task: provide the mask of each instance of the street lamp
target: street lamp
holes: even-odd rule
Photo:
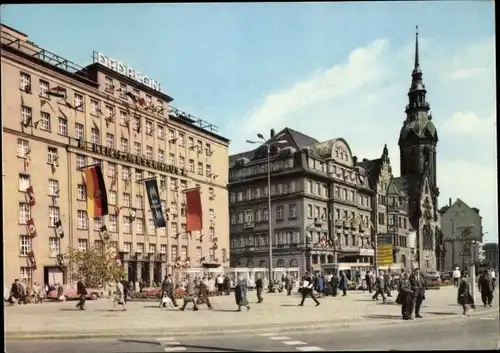
[[[259,133],[257,137],[263,141],[258,141],[248,140],[245,142],[252,144],[260,144],[264,143],[266,147],[267,153],[267,168],[268,176],[267,174],[268,194],[268,221],[269,243],[269,291],[271,292],[273,289],[273,280],[272,253],[272,214],[271,183],[271,169],[270,158],[271,146],[278,144],[283,144],[288,142],[280,138],[284,136],[283,134],[266,140],[263,135]]]

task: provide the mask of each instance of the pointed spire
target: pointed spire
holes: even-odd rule
[[[418,35],[419,37],[418,28],[418,24],[416,27],[416,34],[415,51],[415,57],[414,66],[414,70],[418,70],[420,69],[419,62],[419,48]]]

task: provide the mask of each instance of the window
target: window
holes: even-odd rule
[[[31,250],[31,239],[29,236],[25,235],[21,235],[20,238],[20,253],[19,251],[20,256],[27,256],[27,255]]]
[[[104,224],[103,219],[102,217],[96,217],[98,218],[94,218],[94,231],[100,231],[100,230]]]
[[[29,125],[32,121],[32,110],[30,107],[22,106],[21,109],[21,120],[24,124]]]
[[[108,215],[108,219],[109,231],[112,232],[117,232],[117,219],[116,215],[110,214]]]
[[[25,174],[19,174],[19,191],[21,191],[25,192],[26,190],[30,185],[30,176]]]
[[[183,169],[185,166],[185,158],[182,156],[180,156],[179,159],[179,168]]]
[[[319,219],[320,217],[320,207],[316,206],[314,208],[314,217]]]
[[[115,142],[114,135],[109,133],[108,133],[106,135],[106,147],[115,149]]]
[[[153,123],[151,121],[147,120],[146,121],[145,127],[146,131],[146,134],[149,136],[151,136],[153,131]]]
[[[29,268],[25,266],[21,266],[20,269],[20,278],[24,280],[29,280],[31,278],[31,274],[32,272]]]
[[[289,192],[292,193],[296,192],[296,183],[297,182],[294,181],[290,182],[289,188]]]
[[[179,136],[178,138],[180,147],[181,146],[185,146],[185,137],[184,133],[179,132]]]
[[[297,206],[294,204],[290,204],[289,207],[289,218],[296,218],[297,216]]]
[[[26,158],[29,150],[29,143],[27,140],[19,139],[18,138],[17,152],[17,156],[22,158]]]
[[[126,207],[131,207],[131,197],[129,193],[123,193],[123,206]]]
[[[115,178],[116,174],[116,164],[109,162],[107,163],[108,169],[108,177],[113,178]]]
[[[56,222],[60,220],[60,211],[58,207],[49,207],[49,222],[48,226],[51,227],[56,227]]]
[[[119,89],[120,94],[119,94],[121,98],[125,98],[128,96],[126,95],[127,89],[127,85],[123,83],[120,83],[120,91]]]
[[[164,152],[162,149],[159,149],[157,155],[157,160],[160,162],[164,162],[164,157],[165,159]]]
[[[109,77],[106,76],[105,79],[105,91],[108,92],[113,92],[114,90],[113,79]]]
[[[48,98],[48,96],[46,92],[49,90],[50,86],[49,87],[49,82],[45,81],[40,79],[39,81],[40,95],[42,97]]]
[[[263,220],[266,221],[270,218],[267,217],[269,217],[269,213],[267,208],[264,208],[263,211]]]
[[[192,159],[190,159],[188,165],[188,171],[193,173],[194,171],[194,160]]]
[[[156,244],[149,244],[149,253],[151,254],[155,254],[156,252]]]
[[[130,168],[128,167],[123,166],[122,169],[122,180],[129,181],[130,179]]]
[[[284,211],[283,206],[279,205],[281,206],[277,206],[277,214],[276,219],[279,220],[283,219],[284,217]]]
[[[28,74],[21,72],[20,75],[20,89],[26,92],[30,92],[27,90],[31,90],[31,76]]]
[[[141,218],[136,218],[135,225],[136,223],[136,234],[141,235],[143,234],[143,224],[144,220]]]
[[[148,219],[148,234],[154,233],[155,227],[153,220],[151,219],[152,218]]]
[[[197,168],[197,174],[199,175],[203,175],[203,163],[199,162],[198,161]]]
[[[134,142],[134,148],[133,153],[140,156],[141,154],[141,144],[138,142]]]
[[[48,196],[57,196],[57,195],[59,191],[59,185],[57,180],[49,179],[48,186]]]
[[[108,120],[108,122],[114,122],[113,115],[114,117],[114,108],[111,106],[110,105],[106,105],[105,108],[105,116]]]
[[[59,239],[56,237],[49,237],[49,257],[53,258],[57,256],[59,253]]]
[[[346,200],[347,198],[347,191],[346,189],[342,189],[342,199]]]
[[[211,177],[211,166],[207,164],[205,168],[206,170],[206,175],[207,177]]]
[[[136,195],[135,200],[135,207],[139,209],[142,209],[143,207],[143,196],[139,195]]]
[[[39,125],[40,130],[47,131],[51,131],[51,123],[50,114],[42,111],[40,114],[41,114],[41,116],[38,127]]]
[[[188,140],[188,147],[192,149],[193,149],[194,145],[194,139],[191,137],[189,137]]]
[[[67,136],[68,134],[68,130],[67,121],[65,118],[61,118],[61,116],[58,121],[59,121],[58,126],[58,134],[62,136]]]
[[[83,210],[78,210],[77,213],[77,229],[86,230],[87,230],[88,226],[87,222],[88,224],[87,212]]]
[[[29,204],[25,203],[19,203],[19,224],[26,224],[27,222],[31,217],[30,212],[30,208]]]
[[[79,140],[85,140],[84,135],[84,125],[77,123],[75,123],[75,138]]]
[[[86,164],[86,157],[82,155],[78,155],[77,153],[76,158],[76,168],[79,169],[83,168]]]
[[[122,152],[128,152],[129,150],[129,146],[128,139],[122,137],[120,141],[120,148]]]
[[[212,154],[211,145],[207,143],[205,148],[205,152],[207,156],[211,156]]]
[[[129,233],[131,232],[131,218],[128,216],[124,216],[123,219],[123,232],[128,234]]]
[[[171,178],[170,181],[170,190],[172,190],[172,191],[177,189],[177,179],[173,178]]]
[[[124,242],[124,252],[131,252],[132,244],[131,242]]]
[[[385,223],[385,217],[384,213],[380,212],[378,214],[378,224],[380,225],[384,225]]]
[[[307,216],[310,218],[314,217],[313,216],[313,209],[312,205],[307,205]]]
[[[93,99],[91,99],[90,102],[91,114],[94,115],[98,115],[99,111],[99,102],[97,100]]]
[[[182,180],[180,183],[180,187],[181,191],[182,191],[186,190],[187,186],[187,181]]]
[[[209,230],[209,241],[212,242],[213,242],[213,241],[215,237],[215,229],[212,227],[210,227]]]
[[[78,248],[80,251],[84,251],[88,250],[88,240],[86,239],[78,239]]]
[[[84,99],[83,95],[76,93],[74,95],[74,105],[76,110],[80,111],[84,111]]]
[[[138,169],[136,169],[135,172],[135,177],[136,183],[142,183],[143,175],[143,171]]]
[[[91,142],[95,144],[100,144],[100,133],[98,128],[91,128]]]
[[[151,160],[152,158],[153,160],[153,147],[149,146],[147,146],[146,151],[146,158]]]
[[[312,181],[307,181],[307,187],[308,193],[312,194],[313,192],[313,185]]]

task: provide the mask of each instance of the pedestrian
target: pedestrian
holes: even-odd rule
[[[348,280],[346,275],[344,271],[340,271],[339,288],[343,292],[342,296],[346,296],[347,294]]]
[[[401,309],[402,315],[403,320],[412,320],[413,304],[413,293],[411,289],[411,284],[407,273],[403,273],[399,285],[398,291],[398,295],[396,299],[396,303],[401,305]]]
[[[116,290],[115,297],[113,302],[113,306],[115,309],[116,305],[116,304],[121,305],[122,305],[122,311],[126,311],[126,305],[124,297],[125,297],[125,288],[120,280],[116,280]]]
[[[299,306],[303,306],[306,298],[309,297],[316,303],[316,307],[320,305],[319,301],[316,299],[313,293],[313,287],[314,285],[313,280],[309,274],[306,274],[304,277],[301,289],[302,298],[300,303]]]
[[[14,282],[11,287],[10,291],[10,295],[8,301],[11,305],[19,304],[20,303],[21,293],[21,287],[19,281],[19,279],[15,279]]]
[[[485,308],[488,304],[490,308],[491,306],[492,308],[492,303],[494,292],[493,282],[491,277],[486,268],[479,278],[478,283],[478,287],[481,294],[482,301]]]
[[[458,266],[457,266],[453,272],[453,276],[452,274],[454,286],[456,288],[458,288],[460,279],[461,279],[461,273]]]
[[[288,274],[286,278],[285,285],[287,287],[285,287],[287,294],[287,296],[290,296],[293,289],[294,283],[294,279],[293,275],[289,274]]]
[[[493,291],[495,290],[496,284],[496,273],[495,269],[492,268],[490,274],[492,279]]]
[[[229,295],[230,293],[231,285],[231,281],[227,275],[224,277],[223,284],[223,291],[225,295]]]
[[[415,318],[423,318],[420,314],[421,303],[425,300],[426,281],[420,273],[419,269],[415,268],[412,275],[409,278],[414,296],[414,310]]]
[[[124,277],[121,281],[123,288],[123,297],[124,303],[126,306],[127,302],[127,297],[131,295],[128,284],[128,282]]]
[[[83,277],[80,277],[80,278],[77,283],[77,294],[80,298],[78,304],[77,302],[76,308],[78,308],[81,310],[85,310],[85,304],[87,293],[84,282],[83,281]]]
[[[210,302],[208,292],[208,288],[206,283],[207,279],[204,279],[199,282],[199,294],[197,300],[197,304],[201,305],[206,304],[209,310],[212,310],[213,308]]]
[[[337,296],[338,292],[339,285],[339,281],[338,276],[336,272],[335,271],[332,275],[331,283],[332,285],[332,296],[335,297]]]
[[[247,297],[248,288],[248,284],[247,279],[242,277],[238,277],[236,286],[235,287],[235,297],[236,303],[238,307],[237,311],[241,311],[241,307],[244,306],[246,307],[248,312],[250,310],[250,306]]]
[[[316,289],[319,294],[319,297],[322,298],[324,297],[324,278],[322,274],[318,276],[317,281],[317,289]]]
[[[262,303],[263,299],[262,295],[263,289],[263,281],[260,274],[257,274],[257,278],[255,284],[256,291],[258,302],[256,303]]]
[[[365,280],[369,293],[372,293],[372,290],[371,271],[367,271],[367,273],[365,275]]]
[[[467,271],[461,272],[461,279],[459,283],[458,290],[458,304],[462,306],[463,310],[463,315],[468,315],[475,307],[473,298],[471,294],[472,285],[473,285],[472,281],[468,277]]]
[[[193,303],[193,311],[198,311],[198,308],[196,302],[196,296],[194,284],[193,280],[190,274],[187,274],[187,281],[185,289],[184,297],[184,301],[183,306],[179,310],[184,311],[188,303]]]
[[[390,266],[385,274],[384,272],[384,283],[385,287],[384,290],[387,296],[388,297],[392,297],[391,291],[392,287],[392,274]]]
[[[379,270],[379,275],[376,280],[375,283],[375,292],[372,298],[373,301],[378,300],[378,295],[381,295],[384,304],[388,302],[387,301],[385,295],[385,285],[384,272],[381,270]]]

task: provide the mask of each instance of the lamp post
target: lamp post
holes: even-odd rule
[[[267,170],[268,208],[268,215],[269,249],[269,291],[272,292],[273,288],[273,282],[272,247],[273,243],[272,238],[272,214],[271,179],[271,167],[270,158],[271,146],[278,144],[288,143],[286,140],[281,140],[282,135],[275,137],[271,136],[271,138],[266,140],[263,135],[259,133],[257,136],[262,141],[258,141],[248,140],[245,142],[252,144],[260,144],[264,143],[266,147],[267,153]]]

